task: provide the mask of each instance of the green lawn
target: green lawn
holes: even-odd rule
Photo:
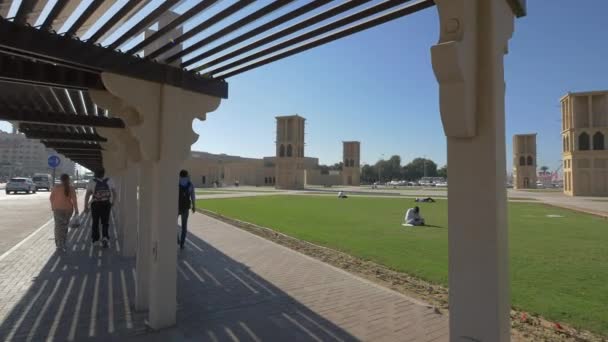
[[[447,201],[439,200],[433,204],[420,203],[421,211],[428,224],[438,227],[405,228],[400,225],[406,208],[413,206],[413,199],[354,197],[344,200],[323,196],[269,196],[245,198],[199,200],[199,206],[225,215],[271,228],[295,237],[342,251],[436,283],[447,285]],[[550,319],[567,323],[608,336],[608,221],[594,216],[535,203],[509,203],[510,245],[512,302],[517,308],[540,314]],[[560,215],[564,217],[550,218],[546,215]]]

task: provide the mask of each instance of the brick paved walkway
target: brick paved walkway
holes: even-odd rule
[[[79,228],[70,233],[70,251],[66,254],[55,254],[52,227],[46,227],[0,261],[0,341],[91,341],[129,340],[142,341],[329,341],[333,340],[414,341],[447,341],[447,317],[437,314],[423,304],[226,224],[199,214],[191,216],[190,239],[178,258],[178,327],[151,333],[145,326],[146,313],[135,313],[132,306],[134,297],[134,259],[120,257],[116,252],[120,247],[114,242],[109,250],[91,247],[88,241],[89,229]]]

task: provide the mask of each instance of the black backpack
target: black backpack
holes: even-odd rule
[[[94,201],[99,202],[104,202],[110,201],[111,195],[111,190],[108,184],[108,178],[106,178],[102,180],[94,179],[94,180],[96,184],[94,189],[93,196]]]
[[[179,209],[180,212],[185,210],[189,210],[191,207],[191,196],[190,192],[191,186],[191,182],[188,182],[185,186],[179,185],[179,193],[178,197]]]

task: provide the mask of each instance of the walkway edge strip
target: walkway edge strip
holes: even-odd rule
[[[45,223],[14,246],[0,256],[0,261],[1,261],[25,243],[40,231],[48,225],[54,220],[51,218]]]

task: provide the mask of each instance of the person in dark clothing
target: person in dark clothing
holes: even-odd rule
[[[194,187],[190,180],[189,175],[187,170],[181,170],[179,176],[179,182],[178,186],[179,190],[178,199],[178,216],[181,216],[181,235],[178,239],[178,244],[180,245],[180,249],[183,249],[186,240],[187,230],[187,225],[189,214],[189,210],[192,210],[192,213],[195,213],[195,194]]]
[[[109,244],[109,221],[113,200],[118,197],[116,195],[116,190],[113,183],[109,178],[105,178],[105,170],[102,168],[95,171],[95,178],[90,181],[87,187],[87,191],[85,197],[85,212],[91,210],[92,226],[92,243],[95,245],[99,245],[100,236],[99,231],[99,226],[100,220],[102,227],[102,240],[101,242],[104,248],[107,248]]]
[[[435,201],[434,199],[430,197],[425,197],[427,198],[416,198],[415,201],[416,202],[430,203],[434,203]]]

